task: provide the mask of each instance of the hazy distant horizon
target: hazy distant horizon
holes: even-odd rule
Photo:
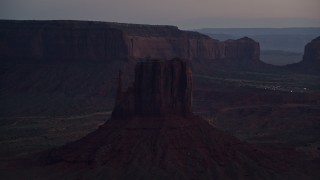
[[[228,24],[228,22],[235,20],[230,18],[226,19],[224,23],[216,23],[216,21],[220,22],[225,20],[221,19],[217,20],[216,18],[212,18],[211,22],[207,18],[195,20],[186,20],[182,22],[170,23],[171,22],[165,23],[155,23],[147,21],[143,22],[137,21],[138,22],[120,21],[112,21],[93,19],[40,19],[42,18],[36,19],[22,19],[18,18],[14,19],[10,18],[0,18],[0,20],[35,20],[44,21],[48,20],[49,21],[54,20],[60,21],[58,20],[85,21],[108,22],[122,23],[135,24],[161,25],[175,26],[182,30],[191,30],[211,28],[232,29],[232,28],[237,29],[237,28],[244,29],[248,28],[249,29],[253,29],[258,28],[256,29],[270,28],[274,29],[297,28],[320,28],[320,20],[311,19],[308,21],[315,22],[319,22],[318,24],[306,23],[299,26],[289,22],[296,21],[293,19],[286,19],[288,20],[283,19],[280,21],[277,19],[253,19],[255,20],[249,19],[238,19],[237,23],[232,23]],[[263,20],[264,24],[260,26],[259,23],[253,25],[249,24],[255,21],[258,22]],[[280,24],[286,24],[284,25],[277,25],[277,23],[273,24],[272,25],[272,21],[277,22]],[[285,21],[288,23],[281,23],[281,21]],[[198,24],[196,25],[190,25],[190,23]],[[269,21],[268,23],[264,23],[267,21]]]
[[[200,0],[196,1],[186,0],[164,0],[160,1],[140,0],[132,0],[128,2],[121,0],[107,0],[109,1],[93,0],[89,1],[85,0],[57,0],[53,1],[39,0],[2,0],[0,3],[0,19],[25,20],[82,20],[112,22],[142,24],[171,25],[177,26],[181,29],[218,28],[276,28],[299,27],[320,27],[320,0],[271,0],[267,1],[255,0]]]

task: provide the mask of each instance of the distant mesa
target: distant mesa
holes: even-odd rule
[[[286,163],[290,162],[290,153],[283,153],[279,155],[269,152],[260,150],[254,146],[245,143],[216,129],[207,122],[191,113],[191,95],[192,91],[191,70],[185,61],[178,59],[166,61],[153,61],[137,63],[134,86],[122,93],[120,80],[116,103],[113,113],[112,118],[98,129],[77,141],[65,145],[59,148],[49,151],[46,160],[48,166],[54,166],[58,171],[62,170],[65,174],[69,173],[85,179],[95,178],[110,179],[249,179],[271,179],[275,177],[281,178],[277,170],[287,168]]]
[[[224,58],[234,59],[238,59],[249,63],[251,62],[247,60],[256,61],[260,61],[260,48],[259,43],[258,43],[252,39],[247,37],[244,37],[237,40],[229,40],[225,41],[225,51],[226,57]]]
[[[107,61],[118,60],[141,59],[159,59],[168,60],[177,57],[189,60],[201,60],[201,59],[218,61],[231,60],[230,62],[247,61],[249,65],[251,61],[259,61],[260,57],[260,48],[258,43],[248,38],[243,38],[236,40],[231,40],[224,42],[212,39],[208,36],[195,32],[179,30],[177,27],[171,26],[129,24],[119,23],[80,21],[26,21],[0,20],[0,60],[9,60],[28,61],[32,60],[45,61]]]
[[[302,61],[291,65],[286,66],[288,67],[288,68],[294,71],[306,73],[316,74],[320,74],[320,37],[317,37],[317,38],[308,43],[305,47],[303,59]]]
[[[303,63],[312,64],[316,64],[320,65],[320,36],[313,40],[305,46],[305,49],[303,59]]]

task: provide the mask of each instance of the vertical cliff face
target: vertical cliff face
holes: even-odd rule
[[[194,39],[192,39],[189,40],[188,45],[189,46],[188,51],[189,55],[189,59],[194,60],[202,60],[200,59],[214,60],[223,59],[224,57],[224,49],[225,44],[216,40],[212,39],[201,39],[201,40],[192,38]]]
[[[180,59],[174,59],[167,61],[156,61],[158,60],[138,63],[135,69],[135,80],[133,87],[129,87],[128,91],[122,92],[121,88],[118,88],[118,93],[115,107],[113,113],[113,117],[142,116],[156,116],[179,115],[185,116],[191,113],[192,83],[192,75],[190,67],[188,66],[186,62]],[[121,83],[119,83],[119,87],[121,87]]]
[[[129,50],[129,54],[131,58],[144,59],[148,58],[159,59],[171,59],[177,57],[185,59],[193,60],[206,59],[218,59],[223,58],[224,54],[224,43],[212,39],[204,35],[198,33],[176,30],[178,29],[173,29],[171,33],[166,32],[161,34],[161,36],[150,34],[140,35],[142,34],[131,33],[126,36],[126,40]]]
[[[203,59],[210,60],[219,60],[224,59],[252,61],[260,59],[259,55],[260,51],[258,43],[248,38],[223,42],[218,41],[199,33],[187,31],[182,31],[173,26],[160,26],[98,22],[74,21],[10,21],[0,20],[0,58],[4,60],[14,60],[69,61],[79,61],[83,60],[90,61],[103,61],[125,59],[162,59],[166,60],[178,57],[183,59],[194,60],[199,60]]]
[[[320,37],[317,38],[313,40],[305,46],[305,49],[303,59],[303,63],[310,64],[315,64],[320,65]]]
[[[188,58],[188,49],[186,45],[188,44],[188,40],[186,39],[182,39],[178,37],[146,37],[128,36],[127,39],[130,58],[137,59],[150,59],[148,58],[157,59],[171,59],[175,57],[186,58]]]
[[[225,53],[225,58],[229,59],[233,59],[244,62],[244,61],[249,63],[251,62],[247,60],[258,61],[260,60],[260,48],[259,43],[258,43],[251,39],[247,37],[242,38],[237,40],[229,40],[225,42],[225,50],[224,55]]]
[[[58,21],[0,21],[0,57],[4,60],[20,60],[25,61],[30,60],[53,61],[78,61],[85,60],[94,61],[116,59],[124,59],[128,57],[127,48],[123,36],[123,32],[117,29],[107,27],[102,24],[90,22]]]
[[[316,74],[320,74],[320,37],[317,37],[317,38],[308,43],[305,47],[303,58],[303,60],[297,63],[286,66],[291,70],[297,72],[307,73]]]

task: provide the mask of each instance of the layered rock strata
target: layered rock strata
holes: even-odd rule
[[[246,37],[235,40],[228,40],[224,42],[225,46],[225,57],[223,58],[232,59],[238,59],[238,60],[243,62],[248,60],[259,61],[260,59],[260,48],[259,43],[258,43],[251,39],[247,37]]]
[[[199,33],[179,30],[177,27],[171,26],[146,25],[79,21],[22,21],[0,20],[0,59],[5,60],[18,60],[22,61],[33,60],[48,61],[52,60],[57,61],[79,61],[83,60],[96,61],[103,61],[125,59],[171,59],[177,57],[190,60],[205,59],[217,60],[226,59],[234,59],[259,60],[259,44],[248,38],[237,40],[230,40],[225,42],[221,42]]]
[[[132,116],[156,116],[181,115],[185,116],[191,113],[192,82],[192,76],[191,69],[186,62],[180,59],[172,59],[174,60],[166,61],[154,60],[138,63],[135,68],[135,79],[133,87],[129,87],[127,91],[122,92],[121,79],[121,74],[119,78],[118,93],[115,107],[113,113],[113,118]]]

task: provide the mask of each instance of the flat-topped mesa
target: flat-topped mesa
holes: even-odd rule
[[[182,116],[188,116],[191,112],[192,88],[192,74],[190,66],[183,60],[177,58],[172,60],[164,61],[154,60],[138,63],[135,68],[135,79],[133,87],[129,87],[127,91],[123,92],[122,93],[121,88],[118,89],[118,93],[114,109],[112,115],[113,118],[122,118],[136,116],[169,116],[173,115]],[[119,80],[119,88],[121,85],[121,80]]]
[[[304,57],[303,55],[303,60],[302,62],[306,64],[314,64],[320,65],[320,36],[313,40],[305,46]]]
[[[0,20],[0,60],[13,60],[24,61],[35,60],[44,62],[47,61],[59,61],[63,62],[68,61],[102,61],[114,59],[128,59],[127,48],[123,36],[123,32],[120,30],[108,27],[108,24],[93,22],[71,21],[22,21]]]
[[[167,60],[177,57],[190,60],[222,60],[227,59],[233,62],[244,61],[250,63],[260,59],[259,54],[259,43],[247,38],[222,42],[212,39],[208,36],[195,32],[187,31],[183,31],[174,26],[129,24],[102,22],[78,21],[24,21],[0,20],[0,60],[14,60],[20,61],[37,60],[42,62],[51,61],[107,61],[137,59],[162,59]]]
[[[245,37],[235,40],[231,40],[225,41],[225,58],[228,59],[237,59],[238,61],[242,61],[246,63],[250,63],[251,62],[247,60],[259,61],[260,59],[260,44],[255,41],[254,40],[247,37]]]

